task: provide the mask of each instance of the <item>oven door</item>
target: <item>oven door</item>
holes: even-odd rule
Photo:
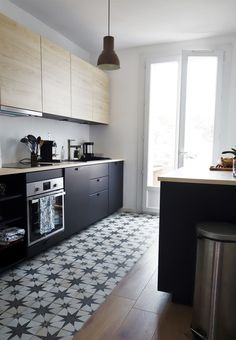
[[[64,231],[64,197],[65,193],[63,189],[58,191],[54,191],[50,193],[29,197],[27,199],[27,208],[28,224],[27,228],[28,232],[28,247],[42,240],[43,239],[48,238],[59,232]]]

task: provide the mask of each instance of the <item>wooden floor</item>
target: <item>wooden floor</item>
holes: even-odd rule
[[[192,311],[191,307],[174,304],[171,301],[169,294],[157,291],[157,246],[153,245],[113,291],[112,293],[83,327],[74,337],[74,340],[173,340],[185,340],[192,339],[190,330],[191,316]]]

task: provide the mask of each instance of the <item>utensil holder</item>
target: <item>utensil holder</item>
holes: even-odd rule
[[[31,152],[31,166],[37,166],[38,165],[37,158],[37,154],[33,152]]]

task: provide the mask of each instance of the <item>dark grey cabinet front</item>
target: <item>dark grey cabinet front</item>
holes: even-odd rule
[[[65,189],[66,193],[65,200],[65,235],[69,236],[77,232],[113,213],[122,207],[123,203],[123,161],[118,162],[94,165],[88,165],[65,169]]]
[[[79,166],[81,167],[69,168],[65,168],[65,189],[66,193],[65,200],[65,232],[66,236],[69,236],[76,232],[80,231],[86,227],[90,224],[90,220],[89,215],[90,215],[89,206],[89,184],[89,174],[87,166]]]
[[[123,204],[123,161],[118,162],[110,163],[109,164],[109,214],[111,214],[118,210],[118,209],[122,208]]]
[[[89,207],[90,223],[92,224],[108,215],[108,163],[102,164],[93,165],[89,166]]]
[[[93,194],[89,196],[89,204],[90,218],[90,222],[91,224],[107,216],[108,214],[108,190],[104,190]]]

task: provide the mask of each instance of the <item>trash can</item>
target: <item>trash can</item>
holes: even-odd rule
[[[193,316],[191,329],[196,338],[211,340],[236,340],[236,225],[227,223],[211,222],[198,224],[197,229],[197,255],[195,281],[194,295]]]

